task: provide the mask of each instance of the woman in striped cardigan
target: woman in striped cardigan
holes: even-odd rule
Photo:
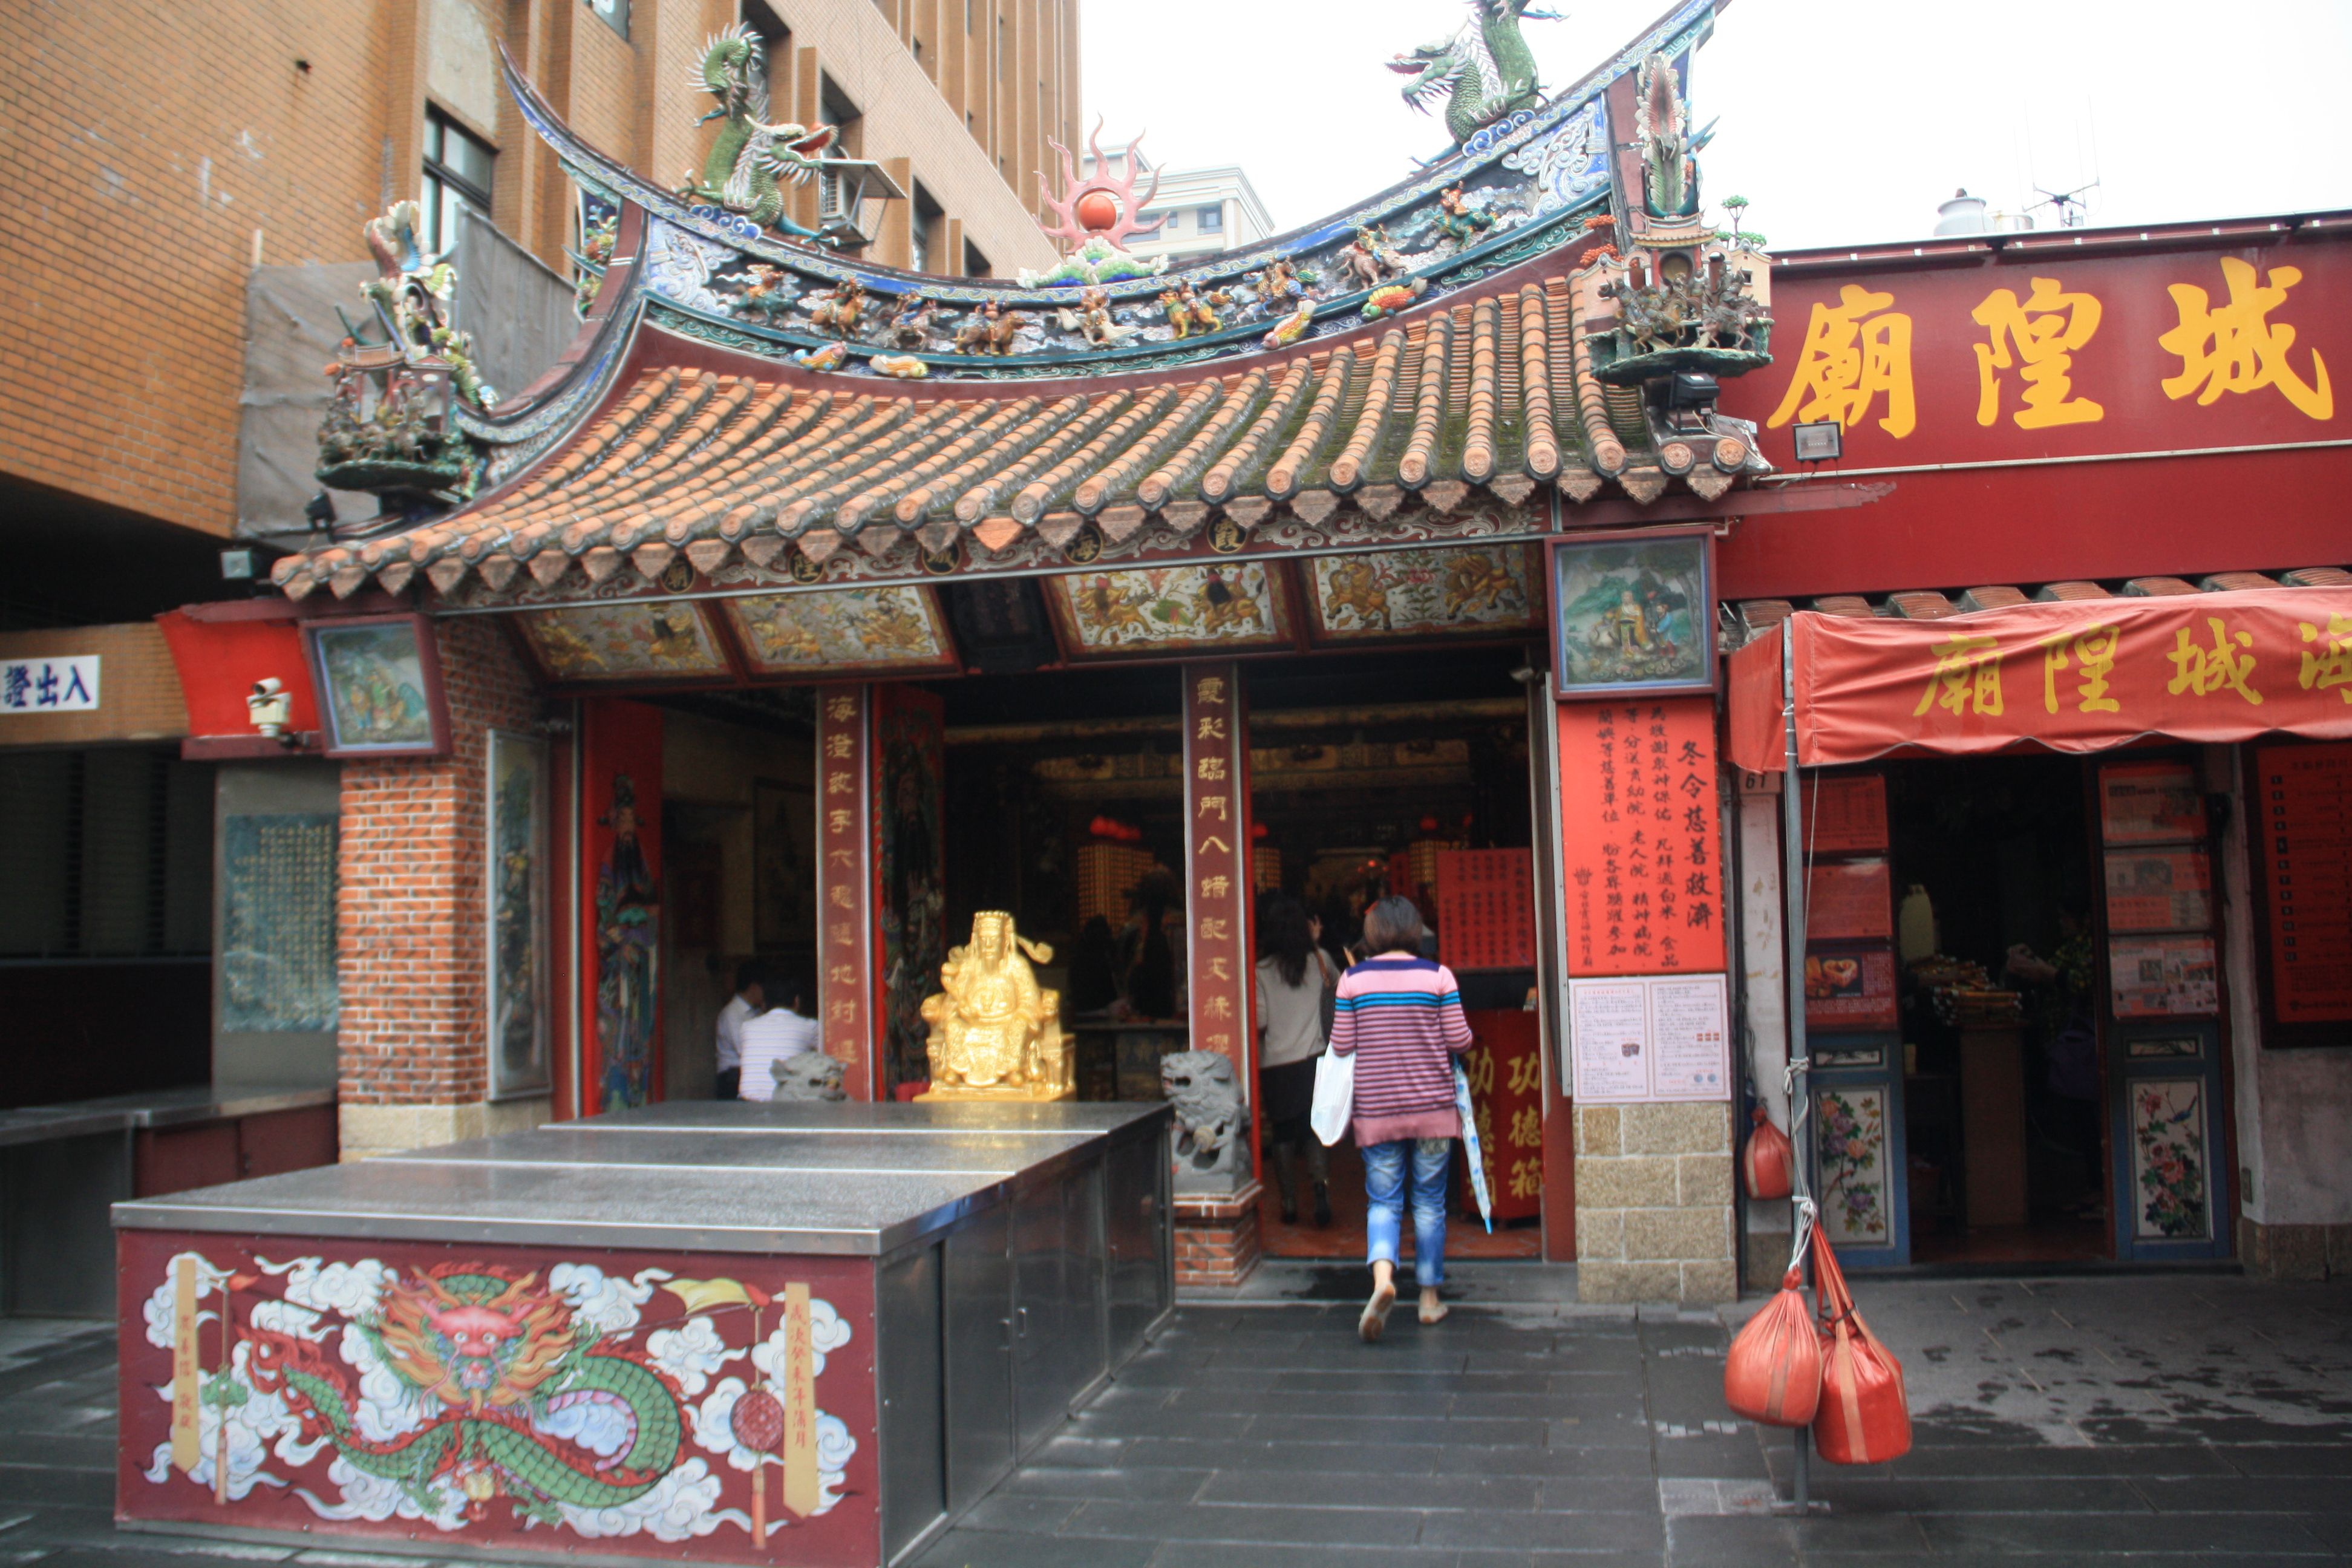
[[[1375,1289],[1360,1319],[1360,1334],[1368,1342],[1380,1340],[1395,1297],[1394,1271],[1399,1254],[1408,1165],[1410,1169],[1420,1321],[1433,1325],[1446,1314],[1439,1300],[1452,1142],[1462,1132],[1455,1107],[1453,1059],[1474,1043],[1453,973],[1420,953],[1425,930],[1416,907],[1405,898],[1380,900],[1365,915],[1362,951],[1369,956],[1343,974],[1337,988],[1330,1049],[1356,1058],[1351,1124],[1365,1163],[1368,1203],[1368,1258]]]

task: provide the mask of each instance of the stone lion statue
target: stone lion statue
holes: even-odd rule
[[[837,1058],[818,1050],[806,1050],[772,1063],[770,1070],[776,1086],[772,1099],[777,1101],[842,1101],[847,1098],[844,1083],[844,1063]]]
[[[1216,1052],[1189,1050],[1165,1055],[1160,1065],[1163,1091],[1175,1106],[1174,1167],[1180,1184],[1192,1178],[1205,1184],[1246,1174],[1249,1123],[1230,1058]]]

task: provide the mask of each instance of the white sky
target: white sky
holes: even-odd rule
[[[1692,89],[1696,122],[1721,121],[1702,163],[1709,205],[1732,193],[1751,198],[1746,223],[1780,249],[1926,235],[1938,203],[1961,185],[2005,208],[2097,178],[2092,223],[2136,223],[2352,206],[2352,0],[1736,0],[1697,57]],[[1101,112],[1106,144],[1145,131],[1147,154],[1172,166],[1239,163],[1286,230],[1322,217],[1391,184],[1448,144],[1442,121],[1405,106],[1386,58],[1451,33],[1467,13],[1461,0],[1081,0],[1087,126]],[[1668,0],[1538,0],[1568,19],[1525,25],[1549,90],[1567,87],[1666,9]]]

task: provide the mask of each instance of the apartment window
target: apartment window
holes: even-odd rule
[[[426,230],[424,239],[427,252],[443,251],[456,241],[457,208],[462,205],[487,218],[490,208],[496,151],[436,109],[428,107],[425,132],[423,213]]]
[[[822,119],[838,130],[832,148],[842,159],[862,159],[862,112],[829,75],[823,75],[820,83]],[[824,221],[845,220],[856,222],[860,215],[846,210],[846,195],[838,174],[821,169],[818,176],[820,217]]]
[[[1222,234],[1223,230],[1223,212],[1221,205],[1200,207],[1196,215],[1196,230],[1202,234]]]
[[[630,37],[631,0],[585,0],[587,7],[625,40]]]
[[[792,34],[770,6],[758,0],[742,0],[740,10],[740,20],[760,38],[765,58],[766,80],[773,119],[793,120],[792,107],[793,100],[792,68],[793,52]]]
[[[908,269],[918,272],[934,271],[934,247],[942,234],[945,218],[943,209],[919,181],[914,185],[910,221],[910,240]]]
[[[990,260],[979,247],[967,239],[964,246],[964,275],[972,278],[983,278],[993,277]]]

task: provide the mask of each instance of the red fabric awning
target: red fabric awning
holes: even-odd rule
[[[2150,737],[2230,743],[2276,732],[2326,739],[2352,738],[2352,588],[2336,586],[2039,603],[1931,620],[1797,613],[1782,624],[1793,638],[1799,763],[1806,767],[1856,763],[1899,752],[1983,754],[2033,743],[2061,752],[2097,752]],[[1762,637],[1729,657],[1729,754],[1739,767],[1758,772],[1780,771],[1787,754],[1782,716],[1782,637]]]

